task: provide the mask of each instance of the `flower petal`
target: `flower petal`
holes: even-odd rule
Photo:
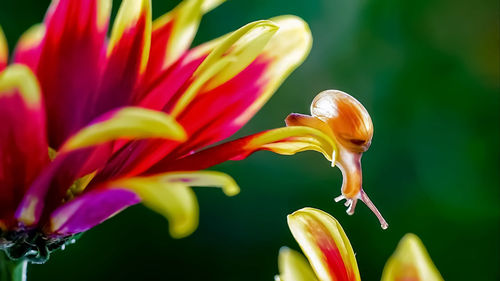
[[[7,41],[4,34],[3,30],[0,25],[0,71],[1,71],[6,67],[8,60],[8,48]]]
[[[96,91],[104,57],[103,52],[111,4],[111,0],[59,0],[52,2],[45,20],[46,31],[36,73],[39,80],[45,97],[48,117],[49,141],[51,147],[58,149],[60,145],[67,137],[75,132],[93,118],[92,113],[88,108]]]
[[[107,60],[105,68],[101,78],[100,85],[92,105],[94,116],[100,115],[117,107],[129,105],[134,98],[134,94],[140,80],[146,69],[149,55],[151,40],[151,0],[123,0],[113,26],[111,36],[107,50]]]
[[[314,150],[322,153],[328,160],[333,155],[336,148],[331,139],[319,130],[306,127],[296,126],[294,127],[287,127],[270,130],[218,145],[187,156],[177,160],[165,159],[159,162],[148,170],[145,174],[153,174],[176,170],[201,170],[223,162],[229,160],[242,160],[258,150],[267,150],[286,155],[291,155],[301,151]]]
[[[94,190],[67,203],[58,208],[51,214],[50,221],[49,232],[62,235],[70,235],[85,231],[104,221],[129,206],[139,203],[141,198],[133,192],[125,189],[102,189],[98,190]]]
[[[0,221],[6,217],[11,217],[23,195],[35,178],[49,161],[45,122],[45,115],[39,86],[35,76],[26,66],[13,64],[0,73],[0,119],[3,123],[0,127]]]
[[[179,141],[185,140],[186,136],[182,127],[171,117],[161,112],[146,109],[138,107],[126,107],[109,114],[105,117],[101,117],[100,120],[84,128],[65,142],[61,149],[61,153],[69,151],[97,145],[110,141],[124,138],[129,139],[158,138],[166,138]]]
[[[28,29],[20,38],[16,46],[13,56],[13,62],[23,64],[29,66],[33,71],[37,70],[39,60],[42,49],[43,40],[45,36],[46,30],[45,25],[41,24],[37,24]]]
[[[288,216],[288,223],[292,233],[310,262],[319,280],[324,281],[343,281],[360,280],[358,266],[350,243],[343,229],[336,219],[321,210],[310,208],[303,208]]]
[[[317,281],[315,274],[312,269],[307,260],[299,253],[286,247],[282,247],[279,252],[279,257],[278,262],[280,271],[279,280],[282,281]]]
[[[396,250],[386,263],[382,276],[382,281],[395,281],[399,280],[412,281],[442,281],[443,279],[439,272],[433,263],[421,240],[416,235],[409,233],[402,238]]]

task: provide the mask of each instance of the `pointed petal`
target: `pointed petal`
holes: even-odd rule
[[[70,235],[85,231],[108,219],[129,206],[139,203],[141,198],[133,192],[125,189],[98,189],[85,194],[63,205],[54,211],[50,217],[50,221],[49,232],[62,235]]]
[[[286,247],[282,247],[279,252],[279,257],[278,262],[280,271],[279,280],[282,281],[318,281],[308,261],[299,253]]]
[[[75,132],[93,118],[88,108],[90,102],[96,91],[101,71],[101,66],[104,58],[103,53],[111,4],[111,0],[60,0],[52,2],[45,20],[46,31],[36,73],[41,85],[46,101],[50,142],[51,147],[58,149],[60,144],[70,135]]]
[[[35,178],[49,161],[47,140],[45,126],[45,115],[39,86],[35,76],[26,66],[13,64],[0,73],[0,119],[3,123],[0,127],[0,221],[7,216],[12,216],[24,193]]]
[[[134,98],[135,91],[142,76],[145,72],[149,56],[151,40],[151,0],[123,0],[113,26],[111,36],[107,50],[107,60],[104,72],[93,104],[94,117],[116,108],[122,106],[130,105]]]
[[[303,208],[288,216],[288,223],[292,233],[310,262],[319,280],[324,281],[360,281],[359,271],[352,247],[346,235],[341,226],[336,219],[321,210],[310,208]]]
[[[410,233],[405,235],[401,240],[396,250],[386,263],[382,276],[382,281],[395,281],[399,280],[418,281],[443,281],[442,277],[432,261],[421,240],[415,235]]]
[[[105,115],[92,124],[84,128],[65,142],[60,152],[66,152],[73,150],[80,149],[119,139],[166,138],[179,141],[185,140],[186,136],[182,127],[170,116],[162,112],[136,107],[126,107]]]
[[[1,71],[6,67],[8,60],[8,47],[6,38],[2,28],[0,27],[0,71]]]
[[[29,66],[33,71],[37,70],[39,60],[42,48],[43,39],[44,39],[46,30],[45,25],[41,24],[37,24],[28,29],[20,38],[16,46],[13,56],[13,62],[23,64]]]
[[[187,156],[177,160],[173,159],[165,159],[159,162],[146,172],[146,174],[154,174],[174,170],[201,170],[223,162],[229,160],[242,160],[258,150],[268,150],[279,154],[290,155],[303,151],[310,150],[321,152],[328,160],[336,148],[334,143],[330,138],[320,131],[312,128],[296,126],[275,129],[248,136],[243,138],[218,145]]]

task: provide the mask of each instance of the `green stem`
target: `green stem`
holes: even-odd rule
[[[16,260],[12,260],[7,256],[3,250],[0,250],[0,281],[26,281],[27,267],[27,260],[23,259]]]

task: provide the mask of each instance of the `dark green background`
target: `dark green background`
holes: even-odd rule
[[[166,220],[141,206],[133,207],[84,235],[77,244],[55,254],[47,264],[30,266],[30,280],[271,280],[277,271],[277,251],[283,244],[298,249],[286,225],[286,215],[304,206],[320,208],[332,214],[341,222],[356,252],[363,280],[378,280],[386,260],[393,251],[399,239],[407,232],[414,232],[422,238],[437,266],[446,280],[500,280],[499,209],[499,129],[499,1],[433,0],[407,1],[377,0],[313,0],[309,1],[265,0],[254,1],[232,0],[207,15],[202,22],[196,44],[230,31],[248,22],[283,14],[297,14],[309,22],[314,38],[314,44],[309,58],[285,83],[270,101],[237,136],[283,125],[283,119],[290,112],[308,113],[310,101],[319,91],[332,88],[346,91],[360,100],[371,114],[375,128],[372,146],[363,159],[365,189],[390,223],[388,231],[382,231],[375,218],[364,205],[359,205],[355,216],[347,216],[343,205],[334,203],[332,199],[340,193],[341,173],[318,154],[309,152],[290,157],[261,152],[244,161],[226,163],[215,168],[233,175],[242,188],[241,194],[232,198],[225,197],[219,189],[197,188],[201,212],[199,229],[187,239],[175,240],[169,237]],[[49,0],[1,0],[0,20],[12,48],[22,31],[41,20]],[[155,0],[152,11],[157,18],[177,2]]]

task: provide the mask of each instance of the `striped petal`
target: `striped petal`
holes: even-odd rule
[[[282,247],[279,252],[279,257],[278,261],[280,273],[279,277],[275,280],[284,281],[318,281],[308,261],[299,253],[286,247]]]
[[[8,47],[6,38],[2,28],[0,27],[0,71],[1,71],[6,67],[8,60]]]
[[[432,261],[421,240],[415,235],[410,233],[405,235],[401,240],[396,250],[386,263],[382,276],[382,281],[442,281],[444,280],[435,266]]]
[[[46,101],[50,142],[50,146],[57,149],[63,141],[93,118],[88,108],[97,88],[102,64],[104,58],[103,53],[111,4],[111,0],[54,0],[47,13],[45,21],[46,30],[36,73],[41,85]]]
[[[41,53],[43,42],[45,36],[46,30],[45,25],[41,24],[37,24],[28,29],[20,38],[16,46],[13,56],[13,62],[23,64],[28,66],[34,71],[38,70],[37,69]]]
[[[4,221],[4,225],[13,222],[13,214],[23,195],[35,178],[49,161],[47,140],[45,126],[45,115],[39,86],[35,76],[26,66],[13,64],[0,73],[0,119],[3,123],[0,127],[0,220],[11,220],[8,223]]]
[[[169,116],[161,112],[135,107],[127,107],[104,115],[88,126],[82,129],[65,142],[58,154],[47,170],[38,177],[26,194],[16,212],[17,219],[27,225],[32,225],[38,222],[46,202],[61,202],[70,186],[79,178],[103,167],[112,152],[110,145],[100,145],[114,140],[123,139],[166,138],[181,141],[186,137],[182,128]],[[50,188],[52,192],[49,200],[45,200]]]
[[[345,281],[360,280],[358,266],[350,243],[343,229],[336,219],[323,211],[311,208],[305,208],[295,212],[288,216],[288,222],[291,232],[310,262],[319,280],[324,281]]]
[[[228,160],[242,160],[258,150],[268,150],[279,154],[290,155],[303,151],[310,150],[321,152],[326,158],[330,160],[336,149],[335,144],[329,137],[322,132],[316,129],[305,127],[297,126],[280,128],[263,132],[225,143],[206,149],[174,161],[170,160],[163,160],[159,162],[146,172],[146,174],[153,174],[176,170],[202,170]]]
[[[175,238],[182,238],[192,233],[197,228],[199,211],[196,196],[189,186],[221,186],[226,194],[233,195],[240,191],[233,179],[222,173],[206,171],[196,172],[170,173],[155,177],[131,178],[109,182],[97,189],[89,192],[64,205],[53,213],[51,217],[51,231],[62,234],[71,234],[83,231],[96,225],[124,208],[125,204],[118,204],[104,212],[94,205],[94,196],[103,196],[107,193],[113,194],[117,190],[136,194],[143,204],[164,216],[169,222],[171,235]],[[134,199],[127,203],[131,205],[137,203]],[[75,209],[80,209],[85,211],[72,212]]]
[[[151,40],[151,0],[123,0],[113,26],[111,36],[107,50],[107,60],[104,72],[96,95],[92,107],[95,117],[115,108],[123,106],[130,105],[134,98],[135,90],[140,80],[146,69],[149,55]]]

